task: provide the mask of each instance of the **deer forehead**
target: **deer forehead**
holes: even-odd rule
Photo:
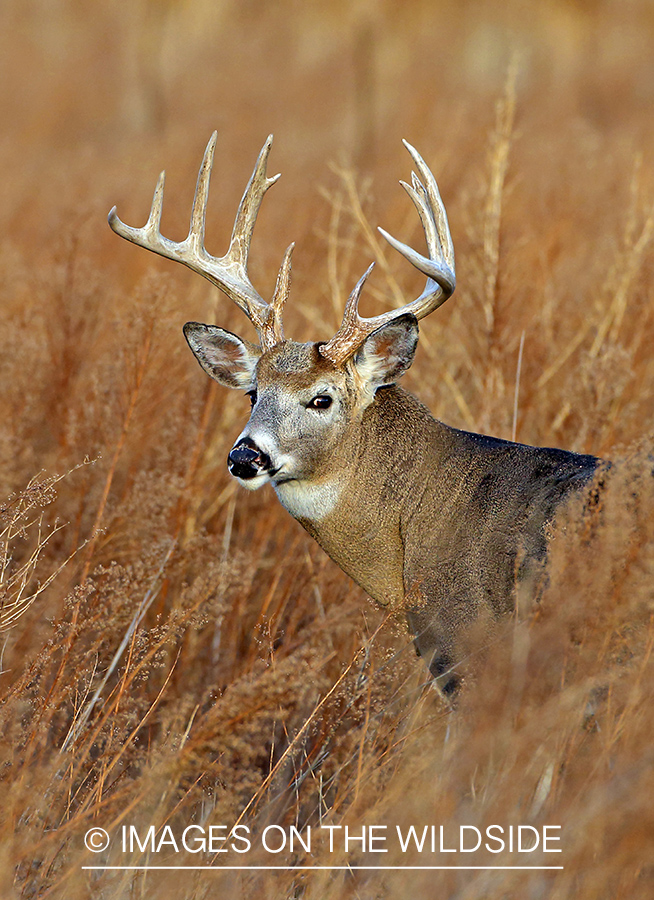
[[[317,343],[302,343],[291,341],[284,341],[263,354],[257,364],[256,372],[259,385],[274,384],[281,385],[289,391],[298,391],[310,389],[318,383],[331,383],[342,384],[344,380],[344,372],[320,354]]]

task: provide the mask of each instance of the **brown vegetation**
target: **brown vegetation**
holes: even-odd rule
[[[4,0],[0,17],[2,91],[0,295],[0,571],[0,859],[0,897],[266,897],[649,898],[654,893],[653,586],[651,443],[646,440],[654,418],[654,158],[654,15],[649,0],[548,0],[540,4],[462,0],[321,4],[150,0],[125,4]],[[201,150],[216,126],[219,138],[207,230],[210,253],[225,245],[241,190],[267,132],[277,134],[270,167],[284,176],[265,201],[253,248],[252,279],[269,296],[284,247],[296,239],[294,282],[286,329],[292,338],[324,339],[336,330],[344,298],[372,257],[379,261],[363,306],[376,312],[417,289],[419,278],[375,237],[373,223],[403,238],[416,237],[415,214],[396,182],[408,172],[401,136],[416,144],[438,177],[456,244],[459,286],[453,300],[424,324],[417,361],[405,381],[445,422],[621,460],[553,536],[548,586],[539,608],[507,626],[474,662],[458,711],[451,713],[431,690],[400,619],[384,618],[267,493],[245,494],[228,478],[225,455],[247,414],[248,400],[209,384],[183,342],[185,320],[213,321],[248,336],[240,313],[199,278],[117,240],[105,223],[112,204],[129,223],[145,219],[156,174],[167,166],[164,233],[182,236]],[[563,865],[557,871],[322,871],[317,865],[489,865],[488,852],[445,861],[440,854],[328,852],[323,842],[307,853],[215,857],[216,864],[297,864],[314,870],[232,872],[87,871],[83,865],[207,865],[205,855],[119,851],[121,826],[228,825],[239,822],[259,833],[266,825],[435,826],[561,825],[561,859],[521,854],[520,864]],[[114,838],[108,851],[94,856],[83,845],[90,827],[103,826]],[[517,857],[503,852],[489,863],[514,866]]]

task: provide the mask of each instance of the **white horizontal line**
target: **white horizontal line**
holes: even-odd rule
[[[354,865],[334,866],[286,866],[282,865],[274,866],[258,866],[254,865],[240,866],[134,866],[121,866],[82,866],[82,870],[137,870],[141,871],[158,870],[203,870],[210,871],[233,870],[261,870],[265,871],[284,870],[297,871],[320,870],[341,870],[345,871],[364,870],[372,871],[379,870],[407,871],[424,870],[563,870],[564,866],[358,866]]]

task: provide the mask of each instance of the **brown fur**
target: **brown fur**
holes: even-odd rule
[[[299,520],[329,555],[376,600],[385,605],[407,605],[408,622],[416,637],[416,646],[435,676],[454,664],[458,632],[484,611],[497,618],[513,609],[516,574],[521,582],[535,579],[546,554],[545,527],[568,492],[584,485],[596,470],[597,458],[549,448],[535,448],[453,429],[436,420],[415,397],[395,386],[378,391],[375,401],[366,411],[352,449],[351,467],[339,505],[329,516],[317,522]]]
[[[419,329],[415,317],[407,315],[375,331],[343,367],[324,362],[317,345],[285,341],[265,353],[252,355],[240,339],[211,325],[212,341],[228,340],[241,347],[242,370],[250,372],[253,412],[234,449],[244,446],[257,462],[232,471],[246,487],[258,487],[270,480],[283,504],[341,568],[383,606],[405,610],[418,652],[448,694],[457,686],[461,638],[473,623],[498,619],[515,608],[517,587],[526,598],[535,598],[547,547],[546,530],[562,500],[593,477],[598,459],[555,449],[533,447],[454,429],[433,418],[428,409],[393,382],[412,364]],[[233,365],[227,360],[209,372],[223,384],[232,387]],[[312,396],[325,393],[332,399],[328,412],[311,409]],[[202,365],[203,326],[195,326],[200,343],[197,355]]]

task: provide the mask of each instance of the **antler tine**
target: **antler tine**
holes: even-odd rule
[[[454,251],[446,213],[434,176],[418,152],[407,141],[403,142],[413,159],[422,181],[412,172],[412,184],[400,182],[411,198],[421,219],[429,253],[428,258],[393,237],[382,228],[378,229],[388,242],[421,272],[427,276],[427,283],[421,295],[413,301],[399,308],[371,318],[362,318],[358,313],[358,301],[363,285],[371,270],[371,266],[357,285],[347,301],[341,326],[332,339],[320,347],[321,354],[339,366],[349,359],[368,336],[378,328],[409,312],[421,319],[435,310],[449,298],[455,289]]]
[[[406,141],[402,141],[414,160],[423,182],[412,172],[412,185],[400,182],[413,201],[421,219],[429,252],[429,258],[425,257],[407,245],[397,240],[382,228],[377,228],[388,242],[424,274],[428,275],[428,282],[419,300],[425,304],[425,312],[415,313],[419,319],[429,314],[451,296],[455,288],[455,274],[454,251],[446,213],[435,178],[417,150]],[[432,298],[438,301],[433,307],[429,302]]]
[[[116,206],[112,207],[108,215],[108,222],[113,231],[123,238],[160,254],[168,256],[167,249],[163,242],[165,240],[159,231],[162,208],[165,179],[165,171],[161,171],[155,189],[148,219],[145,225],[141,229],[128,226],[119,219]]]
[[[245,271],[247,264],[251,240],[255,223],[264,193],[282,176],[278,174],[268,178],[266,172],[268,157],[272,146],[273,138],[272,133],[266,140],[260,152],[253,172],[239,205],[230,242],[230,246],[227,256],[231,256],[234,260]]]
[[[454,269],[454,250],[446,212],[437,183],[431,171],[415,148],[405,140],[402,141],[411,155],[424,182],[423,190],[429,201],[429,207],[434,216],[437,233],[440,239],[444,239],[445,243],[444,249],[446,261],[452,270]],[[423,187],[413,172],[412,174],[415,182]]]
[[[291,243],[287,249],[278,274],[274,292],[271,302],[271,314],[265,330],[261,335],[262,349],[267,350],[284,340],[282,320],[283,308],[289,295],[291,278],[291,257],[295,244]]]
[[[189,249],[199,258],[207,256],[204,244],[205,227],[209,188],[218,133],[214,130],[207,145],[199,171],[193,201],[188,235],[184,243],[188,245]]]
[[[165,257],[182,263],[207,279],[221,290],[244,311],[258,331],[262,346],[267,349],[282,339],[281,310],[284,300],[274,299],[269,305],[254,288],[247,273],[247,267],[250,244],[256,219],[264,194],[281,176],[267,177],[266,166],[273,139],[271,134],[265,142],[239,205],[227,253],[220,258],[209,255],[204,246],[204,237],[207,202],[217,136],[214,131],[207,145],[199,172],[192,208],[189,231],[185,241],[173,242],[160,233],[160,224],[163,201],[164,173],[158,179],[148,220],[142,228],[129,227],[120,220],[114,206],[108,217],[110,227],[123,238]],[[290,279],[290,249],[284,258],[279,277],[287,292]]]
[[[364,341],[369,334],[382,324],[381,319],[388,321],[394,317],[394,313],[387,313],[377,317],[373,320],[362,318],[358,312],[358,303],[361,292],[366,281],[374,267],[374,263],[371,264],[358,281],[345,304],[342,322],[336,334],[328,343],[319,346],[320,353],[338,366],[342,365]]]

